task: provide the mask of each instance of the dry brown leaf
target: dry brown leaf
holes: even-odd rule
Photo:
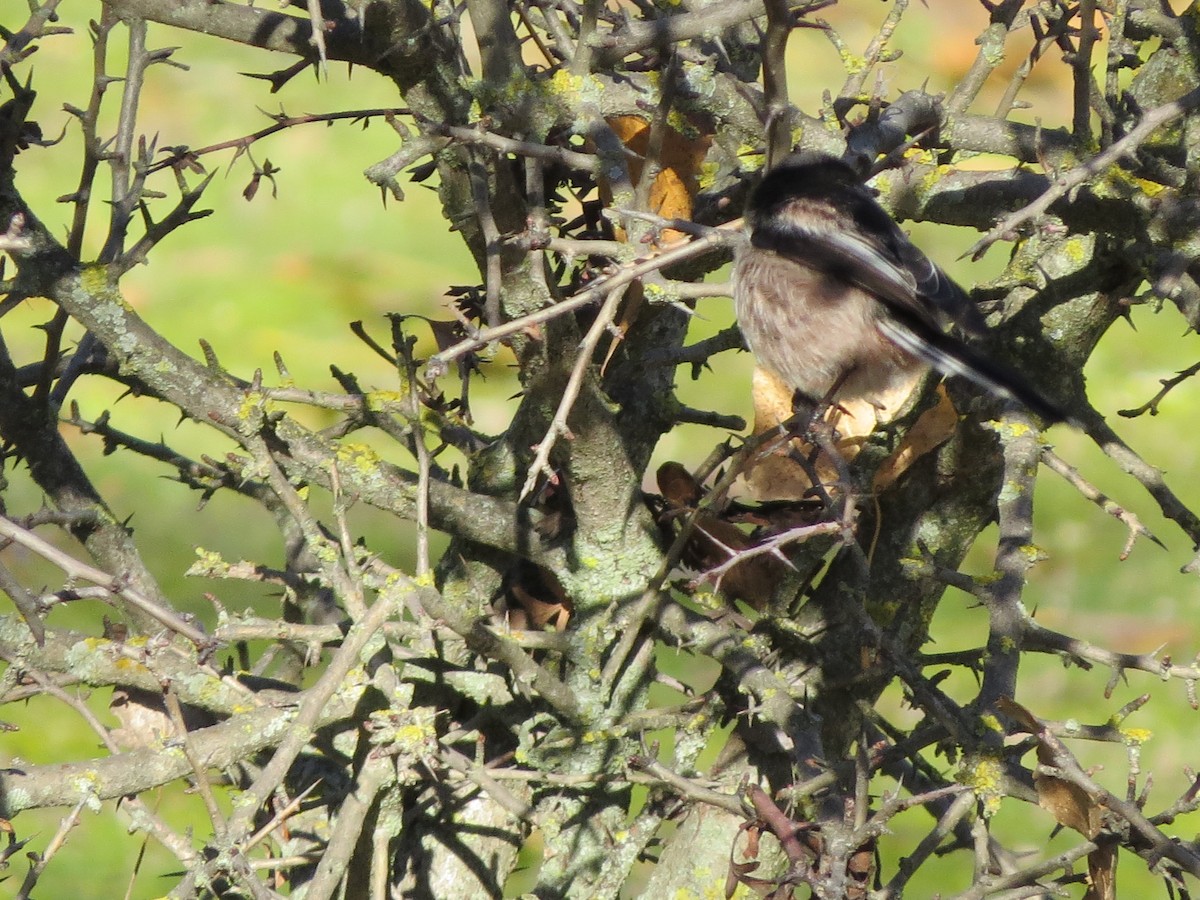
[[[751,495],[759,500],[799,500],[809,495],[813,483],[808,471],[796,458],[811,458],[813,451],[812,445],[798,437],[769,449],[746,467],[742,478]],[[853,460],[865,439],[879,424],[888,422],[903,409],[919,379],[915,377],[872,402],[862,399],[844,402],[829,411],[826,417],[838,434],[836,449],[846,462]],[[897,449],[881,466],[876,476],[875,487],[879,491],[889,486],[920,457],[934,449],[950,437],[957,423],[957,413],[943,389],[939,387],[939,404],[921,416]],[[777,428],[793,416],[793,392],[772,372],[756,366],[752,381],[755,436]],[[826,487],[837,482],[837,466],[823,454],[818,454],[812,466],[817,476]]]
[[[693,201],[699,187],[699,176],[711,140],[710,136],[686,137],[669,126],[665,131],[659,159],[660,168],[652,183],[648,198],[648,211],[664,218],[692,219]],[[637,116],[614,116],[607,121],[622,143],[635,154],[628,160],[631,181],[636,185],[640,181],[644,161],[650,150],[650,121]],[[630,287],[615,325],[617,336],[610,342],[600,372],[605,371],[622,338],[634,324],[645,300],[639,283]],[[686,234],[672,229],[663,229],[658,238],[658,245],[669,244],[685,238]],[[610,185],[602,179],[600,183],[600,193],[605,206],[611,206],[613,197]],[[618,226],[614,226],[615,237],[620,241],[627,241],[627,234]]]
[[[683,563],[698,572],[706,572],[727,562],[731,554],[751,548],[754,543],[749,536],[734,524],[709,511],[698,514],[693,532],[683,554]],[[770,554],[763,554],[745,560],[731,567],[720,579],[719,588],[726,596],[743,601],[760,611],[768,604],[786,570],[784,561]],[[663,464],[656,473],[659,489],[667,504],[667,514],[660,520],[660,524],[671,524],[682,519],[680,514],[692,510],[703,495],[703,489],[680,463],[671,461]]]
[[[692,219],[693,199],[699,188],[699,177],[704,160],[712,141],[710,134],[687,137],[669,126],[665,131],[659,163],[660,169],[653,182],[649,197],[649,211],[665,218]],[[617,137],[637,156],[629,160],[630,176],[635,184],[640,180],[643,160],[649,152],[650,121],[637,116],[616,116],[607,120]],[[672,229],[665,229],[661,235],[661,243],[670,243],[686,236]],[[618,231],[618,240],[624,240],[625,236]],[[612,196],[605,196],[606,206],[610,201]]]
[[[958,424],[958,412],[942,384],[937,387],[938,403],[923,413],[904,437],[895,452],[883,462],[877,471],[873,483],[876,491],[882,491],[891,485],[921,457],[937,448],[952,436]]]
[[[1102,822],[1102,807],[1090,797],[1084,789],[1073,783],[1053,775],[1035,773],[1034,782],[1040,806],[1050,812],[1059,824],[1076,830],[1089,839],[1094,839],[1099,833]],[[1015,721],[1021,728],[1034,736],[1038,741],[1036,752],[1039,763],[1044,766],[1056,766],[1056,758],[1053,738],[1042,723],[1025,707],[1010,698],[1002,698],[996,703],[997,709]]]
[[[656,473],[656,478],[660,493],[672,508],[679,509],[696,506],[703,497],[702,487],[682,464],[674,461],[668,461],[660,466]]]
[[[1100,807],[1078,786],[1055,776],[1035,774],[1034,781],[1038,796],[1039,806],[1051,813],[1059,824],[1072,828],[1091,840],[1099,834],[1102,814]]]
[[[524,563],[511,573],[506,582],[506,609],[510,627],[519,630],[542,630],[549,627],[561,632],[566,628],[573,610],[572,604],[558,580],[550,571]]]
[[[1116,900],[1117,894],[1115,886],[1118,857],[1118,846],[1114,842],[1099,847],[1088,854],[1088,888],[1082,900]]]

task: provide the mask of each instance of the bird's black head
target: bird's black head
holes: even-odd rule
[[[862,182],[853,168],[844,160],[820,151],[805,150],[789,155],[771,170],[752,193],[747,212],[751,219],[796,199],[828,199],[847,190],[854,191],[862,189]]]

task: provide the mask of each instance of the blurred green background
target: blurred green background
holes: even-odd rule
[[[328,365],[352,372],[366,388],[392,388],[393,373],[348,330],[359,318],[386,344],[388,311],[444,317],[447,287],[479,281],[470,258],[446,225],[431,190],[412,184],[403,203],[383,202],[361,170],[394,152],[399,139],[381,119],[368,126],[309,124],[262,141],[250,153],[279,167],[277,197],[265,183],[252,203],[240,196],[253,170],[229,151],[204,158],[205,167],[219,171],[202,204],[216,214],[173,235],[122,283],[128,301],[167,337],[198,357],[200,338],[208,340],[227,369],[247,378],[261,368],[268,383],[278,383],[271,354],[280,350],[297,385],[337,390]],[[1078,435],[1061,428],[1051,434],[1061,455],[1121,504],[1137,512],[1170,549],[1139,543],[1129,560],[1118,561],[1126,531],[1046,471],[1038,492],[1037,541],[1050,557],[1035,569],[1024,599],[1042,622],[1117,651],[1144,652],[1158,648],[1180,660],[1197,651],[1197,581],[1178,572],[1192,554],[1188,541],[1158,515],[1146,494]],[[238,73],[271,71],[289,60],[152,25],[151,47],[180,46],[174,57],[190,70],[156,65],[148,76],[139,130],[165,144],[198,147],[248,134],[268,124],[263,112],[310,113],[402,105],[389,83],[367,71],[331,66],[328,81],[301,74],[278,95]],[[251,586],[183,578],[197,547],[272,564],[282,553],[268,517],[237,498],[218,497],[198,512],[198,496],[165,477],[161,467],[123,453],[105,457],[98,439],[66,429],[69,440],[119,517],[129,515],[152,570],[178,605],[212,621],[209,591],[228,607],[276,614],[277,599]],[[1087,371],[1091,399],[1194,509],[1200,504],[1192,414],[1200,388],[1193,380],[1175,389],[1157,417],[1117,420],[1114,411],[1147,401],[1163,378],[1196,361],[1197,344],[1174,311],[1139,307],[1102,342]],[[1141,771],[1155,774],[1149,809],[1162,808],[1185,788],[1199,718],[1186,703],[1183,687],[1133,672],[1108,701],[1102,695],[1107,672],[1066,669],[1054,659],[1028,659],[1019,699],[1040,716],[1101,723],[1130,698],[1154,689],[1155,699],[1129,723],[1155,733],[1141,753]],[[59,8],[74,34],[43,40],[30,66],[39,96],[33,115],[57,145],[20,156],[18,188],[57,234],[64,234],[71,210],[54,199],[74,189],[80,160],[79,129],[61,105],[86,106],[92,69],[86,17],[99,15],[99,5],[75,3]],[[175,861],[151,842],[137,870],[141,836],[128,837],[109,803],[100,815],[87,814],[34,896],[92,898],[160,896],[172,886]],[[912,4],[894,39],[904,58],[884,68],[890,95],[928,80],[931,90],[946,89],[969,67],[987,14],[981,5],[955,0]],[[0,766],[95,756],[99,742],[77,717],[52,700],[6,706],[1,716],[21,729],[0,735]],[[115,427],[217,457],[231,448],[154,401],[129,397],[98,381],[82,381],[72,393],[86,419],[111,408]],[[819,30],[798,30],[791,40],[792,99],[810,113],[844,78],[837,52]],[[695,382],[679,370],[680,397],[692,405],[750,417],[748,354],[727,353]],[[934,623],[932,653],[980,645],[986,638],[987,615],[969,597],[950,591]],[[921,224],[910,230],[965,285],[990,278],[1003,263],[1003,248],[974,265],[957,260],[976,234]],[[1053,127],[1069,119],[1067,69],[1051,57],[1036,68],[1022,97],[1033,104],[1017,116]],[[473,387],[473,407],[482,430],[500,430],[511,414],[515,380],[504,356],[498,356]],[[1054,826],[1049,814],[1010,801],[997,816],[997,831],[1015,847],[1044,853]],[[40,358],[49,303],[32,300],[6,317],[3,333],[20,364]],[[383,515],[356,508],[351,521],[373,549],[400,565],[411,559],[411,532]],[[822,12],[856,53],[866,46],[888,6],[875,0],[857,0]],[[687,426],[665,438],[649,471],[668,458],[694,466],[724,434]],[[1072,747],[1112,791],[1123,795],[1128,764],[1122,747],[1076,745]],[[970,872],[957,858],[928,865],[909,889],[914,898],[962,889]],[[200,802],[171,789],[147,800],[178,826],[207,830]],[[896,833],[883,844],[885,861],[913,845],[932,825],[926,813],[915,809],[896,819]],[[39,850],[58,827],[60,811],[23,814],[14,825]],[[698,339],[733,321],[728,299],[702,300],[693,330]],[[1124,897],[1162,890],[1138,860],[1126,860],[1119,876]],[[13,516],[36,510],[42,500],[19,470],[6,501]],[[96,630],[102,606],[57,609],[52,624]],[[5,558],[35,582],[58,586],[58,573],[11,548]],[[17,29],[28,14],[25,2],[0,0],[1,23]],[[989,572],[994,548],[985,538],[968,560],[968,572]],[[974,682],[957,672],[943,686],[962,699],[974,695]],[[104,233],[105,206],[94,205],[90,247],[93,253]],[[997,81],[975,106],[990,112],[1004,85]],[[107,721],[108,692],[97,692],[88,703]],[[897,691],[884,706],[898,717],[906,716]],[[16,859],[0,897],[24,875]],[[393,445],[380,442],[381,453],[407,464]],[[704,667],[683,667],[680,677],[704,677]],[[1026,48],[1014,47],[1006,67],[1015,68]],[[156,186],[172,191],[169,174]]]

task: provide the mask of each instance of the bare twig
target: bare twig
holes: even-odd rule
[[[627,288],[623,286],[609,293],[595,320],[590,327],[581,344],[557,408],[545,435],[537,446],[536,453],[518,498],[524,500],[533,492],[542,476],[553,477],[553,470],[549,463],[550,455],[560,437],[572,438],[567,420],[583,386],[585,376],[593,363],[596,349],[615,318]]]
[[[1135,654],[1115,652],[1095,646],[1083,640],[1059,633],[1038,624],[1029,619],[1024,625],[1024,641],[1027,648],[1035,652],[1058,653],[1082,665],[1096,664],[1105,666],[1112,671],[1105,691],[1108,696],[1118,686],[1127,671],[1144,671],[1161,679],[1178,678],[1191,686],[1200,681],[1200,665],[1194,660],[1192,665],[1180,665],[1173,662],[1170,656],[1159,656],[1157,651],[1151,653]]]
[[[123,583],[121,579],[82,562],[8,519],[0,517],[0,535],[17,543],[60,568],[70,578],[82,579],[106,588],[140,611],[146,613],[164,626],[193,642],[199,648],[204,649],[212,646],[212,639],[199,629],[171,610],[165,609],[138,591]]]
[[[191,865],[197,858],[197,854],[188,838],[173,829],[156,814],[143,799],[134,793],[121,799],[121,806],[130,810],[138,828],[145,831],[167,849],[185,866]],[[99,738],[110,754],[117,755],[121,749],[115,741],[112,732],[101,722],[82,697],[67,691],[60,685],[53,682],[46,674],[22,664],[23,671],[38,684],[41,691],[54,697],[74,710]],[[79,801],[86,805],[90,803],[91,798],[84,797]],[[11,664],[16,661],[6,656],[6,660]]]
[[[571,150],[567,148],[536,143],[525,140],[519,140],[489,131],[477,126],[458,126],[446,123],[429,121],[418,116],[417,121],[426,133],[449,138],[457,142],[469,145],[475,144],[489,148],[502,154],[510,154],[563,165],[582,172],[595,173],[599,166],[599,159],[593,155]]]
[[[38,645],[42,646],[45,641],[45,628],[41,616],[43,610],[41,601],[23,586],[0,561],[0,590],[7,594],[25,621]]]
[[[1088,145],[1092,139],[1091,129],[1092,89],[1094,84],[1092,72],[1092,54],[1098,35],[1095,23],[1096,12],[1096,0],[1080,0],[1078,9],[1079,31],[1078,42],[1072,63],[1074,77],[1073,88],[1073,121],[1072,134],[1081,145]]]
[[[315,782],[298,793],[281,808],[276,811],[270,820],[266,823],[253,835],[248,838],[243,846],[243,852],[248,852],[268,837],[299,810],[304,801],[308,797],[320,786],[320,782]]]
[[[15,900],[28,900],[34,887],[50,861],[66,842],[67,837],[77,824],[87,801],[81,799],[63,819],[55,833],[42,852],[30,855],[33,861],[20,887],[15,896]]]
[[[956,827],[972,809],[977,799],[972,792],[960,793],[931,830],[897,868],[895,876],[887,883],[879,894],[880,900],[902,897],[905,885],[922,864],[935,853]]]
[[[167,157],[149,166],[148,174],[167,168],[185,168],[203,156],[229,149],[235,150],[234,162],[255,143],[279,132],[303,125],[320,123],[329,124],[338,121],[350,120],[354,122],[367,121],[373,118],[402,116],[411,113],[407,108],[375,108],[289,116],[280,113],[267,115],[272,120],[272,124],[249,134],[193,149],[186,147],[164,147],[162,151]]]
[[[738,240],[729,230],[721,229],[702,238],[673,245],[651,256],[625,265],[610,277],[554,305],[493,328],[486,329],[434,355],[426,365],[432,377],[444,373],[448,364],[466,354],[480,349],[491,343],[571,312],[595,302],[635,280],[671,265],[705,255]]]
[[[1157,503],[1163,515],[1174,522],[1192,541],[1194,546],[1200,546],[1200,518],[1185,505],[1166,484],[1161,471],[1151,466],[1124,442],[1098,413],[1088,409],[1084,422],[1086,432],[1096,445],[1124,471],[1140,483]]]
[[[846,100],[858,99],[862,92],[866,80],[882,59],[895,32],[908,6],[908,0],[899,0],[891,5],[886,16],[864,52],[861,62],[849,74],[838,94],[839,98]]]
[[[1151,399],[1141,406],[1134,408],[1118,410],[1118,415],[1128,418],[1136,418],[1148,412],[1153,416],[1158,414],[1160,404],[1171,390],[1200,372],[1200,362],[1178,372],[1174,377],[1160,380],[1161,389]]]
[[[787,81],[786,48],[793,25],[787,0],[765,0],[768,22],[766,35],[762,45],[762,69],[764,85],[767,145],[766,170],[772,169],[791,149],[791,120]]]
[[[227,832],[227,843],[239,844],[250,835],[256,813],[266,802],[269,796],[282,781],[296,758],[311,738],[314,729],[327,703],[343,685],[343,681],[351,669],[360,663],[359,655],[380,628],[398,609],[402,594],[410,588],[399,584],[394,589],[381,592],[365,615],[352,626],[342,645],[334,655],[322,676],[306,693],[303,702],[292,721],[287,735],[254,781],[244,793],[242,801],[230,817]]]
[[[781,549],[789,544],[802,542],[821,535],[838,534],[844,529],[844,523],[839,520],[800,526],[785,531],[744,549],[735,551],[731,548],[723,548],[729,553],[729,557],[725,562],[702,573],[699,580],[719,583],[721,578],[734,567],[748,560],[764,554],[769,554],[786,562],[786,558],[781,554]],[[710,536],[710,540],[716,541]]]
[[[318,56],[321,74],[328,79],[328,58],[325,37],[325,17],[320,4],[320,0],[306,0],[306,6],[312,28],[311,39]]]
[[[30,3],[31,15],[21,29],[10,33],[4,47],[0,49],[0,65],[11,67],[26,58],[34,50],[33,43],[39,36],[69,33],[69,29],[50,25],[56,18],[55,14],[61,0],[46,0],[40,6]]]
[[[947,98],[947,109],[952,116],[965,113],[978,95],[986,81],[1005,58],[1005,45],[1010,34],[1014,30],[1022,2],[1008,1],[991,5],[992,13],[990,23],[976,39],[979,50],[970,69],[958,82]]]
[[[1162,105],[1146,113],[1138,124],[1123,137],[1091,159],[1057,178],[1049,189],[1034,202],[1005,217],[964,254],[976,260],[993,244],[1013,233],[1021,226],[1046,212],[1050,206],[1073,190],[1094,178],[1123,157],[1132,153],[1160,128],[1200,106],[1200,88],[1196,88],[1176,100]]]
[[[657,784],[668,788],[686,799],[716,807],[739,817],[747,814],[747,805],[743,797],[714,790],[699,783],[695,780],[681,776],[665,765],[647,756],[638,755],[630,758],[627,763],[633,770],[645,773],[650,778],[646,783]]]
[[[1042,448],[1042,461],[1053,471],[1060,475],[1084,497],[1124,524],[1129,531],[1129,537],[1119,557],[1122,561],[1128,557],[1136,538],[1140,535],[1165,548],[1161,541],[1143,525],[1135,514],[1119,505],[1082,477],[1075,468],[1071,466],[1049,448]]]
[[[347,869],[356,846],[362,836],[363,825],[378,796],[395,778],[395,765],[388,757],[367,756],[355,780],[354,789],[342,802],[331,834],[324,848],[312,879],[306,887],[306,894],[317,900],[329,900],[347,874]]]
[[[214,837],[218,840],[223,839],[225,831],[225,818],[218,805],[209,779],[207,770],[195,752],[190,740],[188,727],[178,698],[168,684],[163,692],[163,700],[176,732],[175,739],[180,745],[192,768],[196,786],[200,794],[213,829]]]
[[[469,155],[468,166],[472,193],[475,205],[475,213],[484,242],[485,260],[485,317],[488,325],[494,329],[501,321],[501,294],[503,279],[501,252],[501,236],[492,211],[490,173],[490,154],[467,151]]]

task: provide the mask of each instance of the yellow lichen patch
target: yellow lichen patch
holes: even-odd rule
[[[1128,746],[1139,746],[1147,742],[1153,738],[1153,731],[1143,728],[1127,728],[1119,730],[1124,743]]]
[[[369,447],[363,444],[355,443],[343,443],[338,446],[336,453],[336,461],[339,468],[352,469],[364,475],[373,474],[382,464],[380,457]]]
[[[129,672],[137,672],[149,674],[150,670],[141,663],[126,656],[120,656],[114,662],[114,666],[118,671]]]
[[[997,734],[1004,734],[1004,728],[999,718],[993,714],[986,714],[980,717],[980,723],[989,730]]]
[[[368,409],[373,412],[382,412],[391,411],[407,402],[406,396],[397,391],[376,390],[367,392],[364,397]]]
[[[998,811],[1003,797],[1003,768],[998,758],[986,755],[973,755],[965,758],[958,772],[956,780],[972,789],[982,802],[982,810],[985,817],[990,817]]]
[[[1046,552],[1036,545],[1032,544],[1024,544],[1019,548],[1019,552],[1024,559],[1030,564],[1034,564],[1047,558]]]

